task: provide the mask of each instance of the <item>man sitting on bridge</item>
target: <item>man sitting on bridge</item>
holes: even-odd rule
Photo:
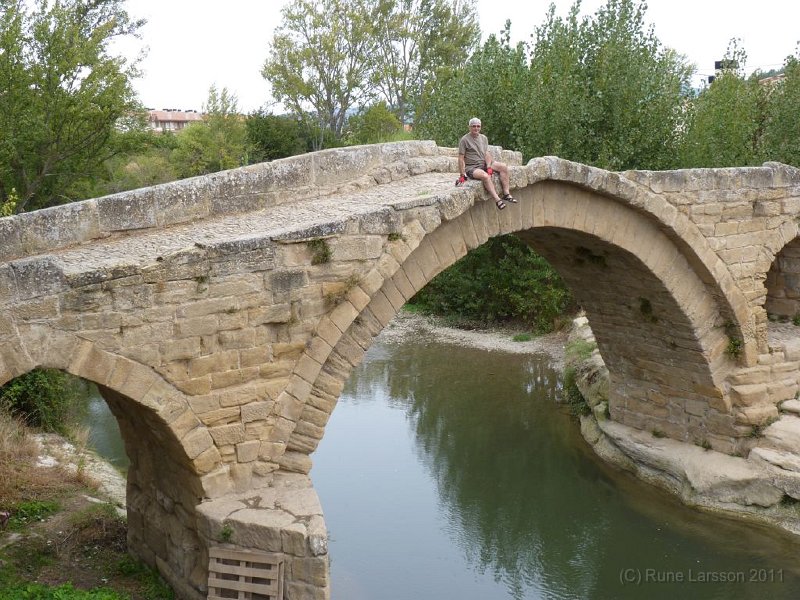
[[[467,177],[472,179],[481,180],[485,188],[494,200],[497,208],[501,210],[506,207],[506,202],[517,203],[516,199],[510,194],[508,169],[506,164],[494,160],[488,149],[488,138],[480,132],[481,128],[481,120],[475,117],[469,120],[469,132],[462,137],[459,143],[458,158],[460,177],[457,184],[463,183]],[[498,173],[504,196],[500,198],[495,188],[492,178],[494,172]]]

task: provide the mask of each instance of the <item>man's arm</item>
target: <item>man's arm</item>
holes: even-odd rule
[[[459,154],[458,157],[458,162],[459,172],[461,176],[465,176],[465,158],[463,154]]]
[[[494,161],[493,157],[490,151],[488,150],[487,150],[484,157],[484,161],[487,167],[487,168],[491,168]]]

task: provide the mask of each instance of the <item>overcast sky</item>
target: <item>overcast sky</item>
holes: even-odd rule
[[[249,112],[270,102],[269,86],[259,73],[268,54],[273,31],[280,21],[281,10],[290,0],[227,0],[210,4],[187,0],[127,0],[130,16],[147,20],[139,46],[149,48],[142,66],[144,74],[135,86],[144,105],[151,108],[201,109],[211,85],[226,87],[238,97],[240,111]],[[761,0],[757,2],[732,2],[728,0],[649,0],[646,21],[655,25],[655,33],[662,43],[686,55],[702,75],[712,74],[714,61],[722,58],[731,38],[741,38],[748,57],[747,72],[757,68],[764,70],[781,66],[786,56],[795,53],[800,33],[800,0]],[[477,0],[482,36],[500,32],[506,19],[512,20],[512,41],[527,41],[536,26],[543,22],[550,0]],[[583,0],[583,14],[593,14],[605,0]],[[565,16],[573,2],[569,0],[555,0],[557,15]]]

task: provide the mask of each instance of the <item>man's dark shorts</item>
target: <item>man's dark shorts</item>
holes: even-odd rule
[[[474,171],[479,168],[483,170],[484,171],[488,170],[487,169],[486,163],[483,163],[483,165],[479,167],[475,167],[467,169],[466,169],[465,173],[467,177],[471,179],[476,179],[473,175]]]

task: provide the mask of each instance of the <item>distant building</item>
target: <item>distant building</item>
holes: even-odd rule
[[[164,109],[158,110],[148,109],[148,119],[149,127],[153,130],[160,133],[167,132],[174,132],[179,131],[194,122],[199,122],[203,120],[203,115],[197,111],[193,110]]]
[[[759,79],[759,84],[766,86],[772,87],[785,80],[785,73],[781,73],[776,75]]]

